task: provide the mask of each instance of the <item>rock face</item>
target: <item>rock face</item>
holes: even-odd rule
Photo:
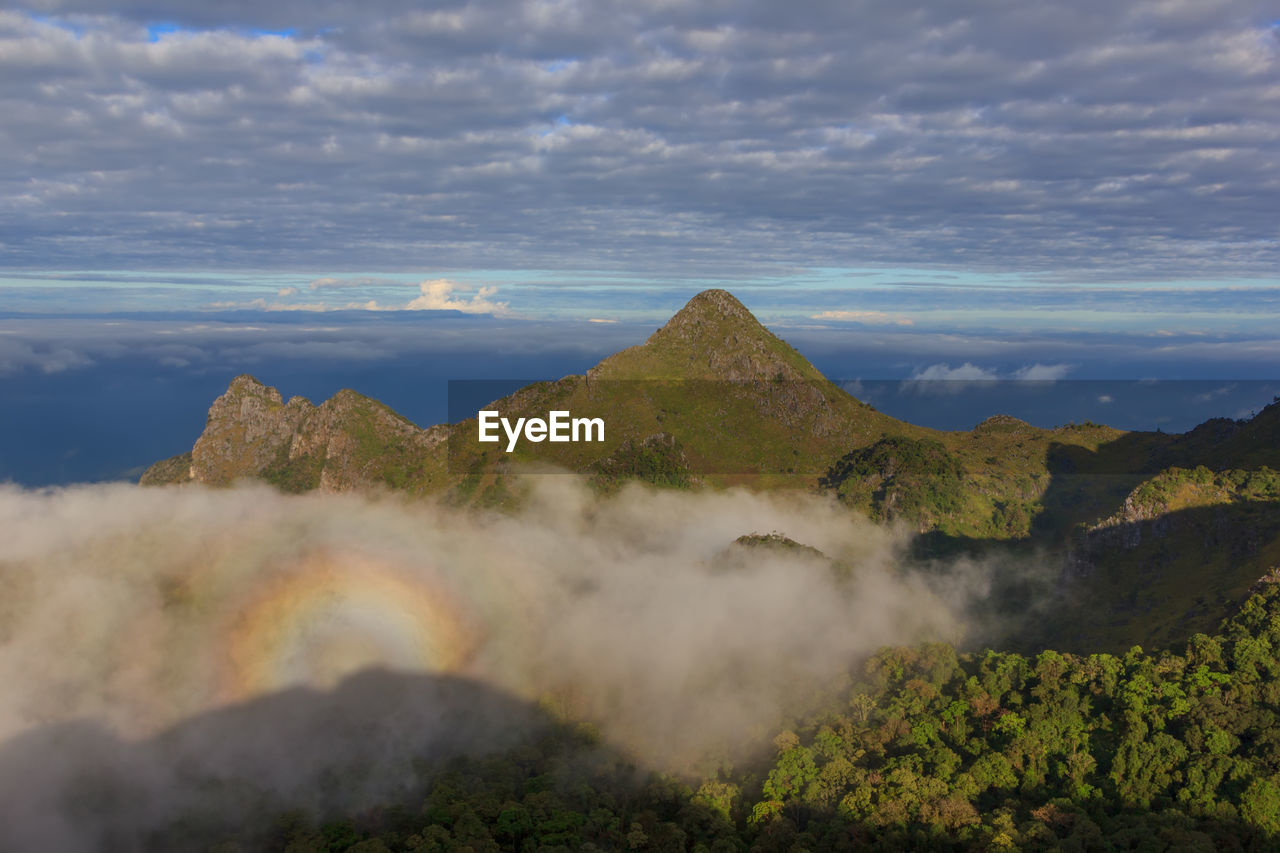
[[[421,492],[442,474],[445,427],[423,430],[376,401],[349,390],[341,391],[318,407],[299,396],[284,402],[281,393],[246,374],[236,377],[225,392],[211,405],[205,429],[190,453],[156,463],[142,476],[142,484],[194,482],[222,487],[247,478],[264,479],[287,491],[334,491],[381,486]]]
[[[190,479],[210,485],[228,485],[240,478],[259,475],[282,454],[289,456],[300,425],[317,411],[304,397],[294,397],[285,405],[278,390],[264,385],[250,375],[241,375],[232,380],[226,392],[215,400],[210,409],[204,431],[191,451]]]

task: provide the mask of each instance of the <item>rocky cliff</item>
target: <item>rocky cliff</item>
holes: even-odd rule
[[[144,473],[141,482],[148,485],[193,482],[222,487],[247,478],[264,479],[287,491],[342,491],[347,489],[385,487],[421,493],[444,483],[446,427],[423,430],[380,403],[350,390],[342,390],[317,407],[301,396],[285,402],[277,389],[265,385],[250,375],[235,377],[224,394],[213,401],[204,430],[190,453],[156,463]]]

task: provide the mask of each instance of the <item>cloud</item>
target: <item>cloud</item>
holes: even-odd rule
[[[323,277],[312,280],[307,284],[311,291],[369,287],[374,286],[398,285],[402,282],[372,277],[355,277],[349,278]]]
[[[296,295],[300,292],[297,287],[289,286],[278,289],[277,294],[278,297],[288,297]]]
[[[1193,397],[1193,401],[1199,403],[1207,403],[1229,394],[1236,389],[1236,384],[1232,383],[1204,392],[1197,394]]]
[[[456,311],[467,314],[487,314],[501,316],[510,314],[508,303],[489,300],[498,290],[492,286],[481,287],[468,299],[455,298],[455,294],[468,293],[469,288],[444,279],[420,282],[419,286],[420,295],[402,305],[384,303],[374,299],[336,304],[317,302],[302,303],[274,302],[261,297],[242,302],[225,300],[209,303],[204,307],[212,309],[249,309],[271,312],[306,312],[321,313],[339,311],[393,312],[400,311]],[[322,283],[339,280],[319,279],[311,283],[312,290],[323,290],[361,286],[342,279],[338,284]],[[283,296],[293,295],[299,292],[296,288],[285,288],[276,295]]]
[[[246,301],[221,300],[209,303],[204,307],[211,309],[224,310],[238,310],[249,309],[272,312],[282,311],[287,312],[324,312],[336,310],[356,310],[367,307],[356,303],[351,303],[345,306],[333,306],[322,303],[292,303],[270,302],[266,299],[261,297]]]
[[[454,293],[465,291],[466,287],[461,287],[445,278],[421,282],[419,286],[421,295],[412,300],[405,306],[403,310],[450,310],[470,314],[508,314],[508,303],[490,301],[489,297],[497,293],[497,288],[491,286],[481,287],[467,300],[454,298]]]
[[[334,312],[317,305],[299,304],[303,310],[249,310],[239,302],[223,306],[236,314],[197,312],[178,318],[132,318],[109,321],[80,318],[0,318],[0,376],[20,376],[26,372],[64,373],[97,366],[108,371],[120,360],[156,361],[177,367],[186,364],[234,375],[249,366],[287,357],[312,376],[325,376],[352,360],[427,358],[444,365],[459,357],[488,359],[500,376],[522,376],[530,354],[554,362],[558,374],[583,370],[599,359],[638,341],[621,324],[592,324],[579,321],[534,321],[508,316],[502,318],[504,335],[494,338],[492,315],[449,316],[399,310]],[[441,368],[440,376],[451,376],[449,368]]]
[[[145,830],[181,817],[184,804],[215,810],[218,791],[253,791],[254,801],[309,806],[326,771],[359,757],[363,773],[329,775],[325,791],[346,803],[401,785],[415,744],[446,741],[469,719],[465,694],[507,697],[505,705],[552,700],[596,724],[605,742],[645,756],[650,767],[687,768],[709,749],[721,761],[763,730],[774,728],[799,697],[841,676],[881,645],[960,635],[965,605],[985,593],[984,571],[964,563],[918,576],[896,565],[905,542],[828,499],[731,491],[698,495],[630,489],[603,501],[568,477],[542,477],[522,510],[476,515],[427,503],[344,495],[285,496],[261,486],[231,490],[151,489],[117,485],[30,492],[0,486],[0,560],[5,566],[0,708],[0,791],[0,847],[19,849],[101,849],[102,843],[50,843],[49,832],[92,833],[92,808],[63,808],[69,794],[104,766],[134,795],[118,799],[132,825],[107,822],[115,837],[144,837]],[[845,565],[845,574],[806,554],[729,547],[739,535],[775,531],[811,544]],[[81,746],[147,739],[165,731],[140,771]],[[410,702],[376,686],[412,685],[444,675],[476,686]],[[231,797],[229,820],[245,819],[244,800]],[[23,760],[23,744],[40,744],[40,761]],[[309,745],[296,756],[284,746],[300,739]]]
[[[494,315],[367,309],[367,302],[345,311],[346,302],[294,301],[271,297],[257,304],[277,309],[264,311],[245,300],[230,300],[198,310],[154,316],[144,312],[107,319],[79,316],[0,316],[0,363],[9,374],[61,365],[66,371],[127,358],[147,359],[169,354],[161,348],[179,341],[205,353],[204,366],[237,364],[236,349],[267,341],[311,341],[319,345],[368,347],[393,357],[484,355],[506,358],[547,357],[554,366],[549,373],[582,372],[600,358],[639,342],[667,317],[666,305],[680,306],[679,298],[664,300],[654,322],[597,323],[581,319],[533,319],[503,314],[503,336],[493,336]],[[969,363],[989,378],[1008,379],[1024,365],[1075,365],[1068,378],[1138,379],[1144,377],[1258,380],[1275,377],[1280,362],[1280,341],[1268,327],[1257,334],[1218,335],[1212,340],[1182,341],[1176,346],[1153,349],[1145,335],[1105,332],[994,334],[939,333],[918,327],[871,327],[852,337],[844,327],[815,324],[808,328],[776,329],[823,373],[835,379],[896,379],[921,375],[932,366],[934,377]],[[502,361],[492,376],[526,376],[521,361]],[[319,359],[308,368],[322,374],[330,367]],[[173,354],[197,363],[190,351]],[[520,309],[524,309],[528,290],[522,287]],[[600,303],[620,301],[616,291]],[[402,310],[404,302],[387,307]]]
[[[52,374],[92,365],[95,361],[82,351],[63,345],[43,343],[34,345],[22,340],[6,338],[0,338],[0,376],[16,373],[31,368],[46,374]]]
[[[918,5],[809,3],[786,11],[759,4],[601,4],[536,0],[516,6],[470,0],[430,13],[398,1],[263,4],[44,0],[6,9],[1,22],[0,257],[10,267],[61,269],[575,269],[753,276],[770,270],[892,264],[1114,279],[1271,277],[1280,260],[1269,218],[1279,117],[1274,108],[1277,53],[1272,17],[1250,0],[1194,4],[1139,0],[1123,4],[1047,2],[1019,14],[974,1]],[[148,32],[156,19],[174,23],[171,33]]]
[[[901,386],[900,393],[926,393],[930,392],[952,394],[963,392],[976,386],[989,386],[998,381],[1007,381],[1051,383],[1061,379],[1070,371],[1072,365],[1064,364],[1048,365],[1037,363],[1019,368],[1003,376],[995,368],[984,368],[966,361],[962,365],[953,368],[947,363],[937,363],[915,371]]]
[[[1005,379],[1017,381],[1052,382],[1064,379],[1073,367],[1069,364],[1042,364],[1038,362],[1013,370],[1006,376],[1002,376],[996,369],[980,367],[966,361],[957,368],[945,363],[939,363],[914,371],[910,377],[910,381],[963,381],[968,382],[983,381],[987,382]]]
[[[911,375],[910,381],[931,382],[948,381],[963,381],[968,382],[981,381],[985,382],[996,381],[999,377],[995,370],[982,368],[967,362],[960,366],[953,368],[944,363],[934,364],[923,369],[917,370]]]
[[[976,386],[989,386],[999,379],[996,371],[979,367],[966,361],[962,366],[953,368],[947,363],[939,363],[914,371],[911,376],[900,385],[898,393],[903,394],[960,394]]]
[[[1037,363],[1019,368],[1013,372],[1012,378],[1019,381],[1053,382],[1063,379],[1072,369],[1073,365],[1067,364],[1041,364]]]
[[[811,319],[850,322],[872,325],[883,325],[888,324],[906,326],[913,325],[913,320],[901,315],[895,315],[877,311],[827,310],[811,315]]]
[[[1114,397],[1108,394],[1098,395],[1097,400],[1099,403],[1108,404],[1114,402]]]
[[[605,318],[589,318],[588,321],[590,323],[601,324],[617,324],[619,321],[615,319]]]
[[[346,280],[329,277],[325,277],[312,280],[307,286],[312,290],[316,290],[337,287],[342,287],[347,286]]]

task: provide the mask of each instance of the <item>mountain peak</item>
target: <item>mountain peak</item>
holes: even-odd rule
[[[735,381],[760,380],[822,381],[822,376],[799,353],[764,327],[738,299],[726,290],[710,289],[696,295],[644,343],[611,356],[588,372],[591,379],[706,379]]]
[[[693,338],[710,336],[726,340],[745,337],[759,337],[777,340],[737,298],[727,291],[720,289],[709,289],[694,296],[649,340],[648,344],[661,343],[666,339],[686,340]]]
[[[668,321],[667,327],[675,327],[706,322],[713,322],[730,319],[756,326],[761,325],[746,307],[728,291],[721,289],[709,289],[699,293],[690,299],[683,308]]]
[[[230,399],[240,399],[246,397],[273,399],[278,403],[283,401],[277,389],[267,386],[250,374],[241,374],[232,379],[224,396]]]

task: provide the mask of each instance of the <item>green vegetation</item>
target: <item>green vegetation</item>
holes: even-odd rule
[[[872,518],[879,521],[906,519],[926,529],[937,525],[960,510],[964,499],[964,473],[958,462],[942,443],[934,440],[895,436],[882,439],[867,447],[850,452],[837,461],[820,481],[820,486],[833,490],[844,502],[864,511]]]
[[[142,475],[140,479],[140,485],[162,485],[184,481],[188,479],[192,461],[191,452],[189,451],[157,462],[150,466]]]
[[[1067,561],[1071,582],[1063,588],[1061,605],[1041,623],[1028,641],[1078,650],[1117,650],[1136,644],[1170,644],[1213,629],[1224,614],[1241,605],[1255,579],[1280,563],[1280,474],[1271,469],[1213,471],[1204,467],[1170,468],[1135,486],[1122,502],[1120,510],[1099,522],[1079,526],[1074,532]]]
[[[778,755],[745,819],[747,829],[811,849],[839,849],[853,841],[870,849],[1171,850],[1274,849],[1280,835],[1280,588],[1267,581],[1217,636],[1195,635],[1181,653],[1146,654],[1137,646],[1122,657],[1103,654],[1080,656],[1047,651],[1033,657],[993,652],[961,656],[945,644],[883,651],[866,663],[866,678],[847,693],[847,707],[814,716],[798,733],[778,737]]]
[[[191,454],[158,463],[143,476],[146,483],[198,481],[223,486],[245,477],[259,477],[288,490],[388,488],[413,494],[464,494],[496,506],[513,499],[511,489],[491,491],[497,464],[553,466],[590,475],[606,490],[629,478],[664,487],[829,488],[849,504],[879,519],[902,519],[926,532],[969,542],[1037,541],[1047,547],[1063,547],[1076,526],[1094,523],[1118,511],[1133,488],[1170,466],[1251,469],[1280,466],[1280,403],[1271,405],[1249,422],[1214,420],[1183,436],[1121,431],[1085,422],[1045,431],[1009,416],[995,415],[967,432],[940,432],[897,421],[860,402],[822,376],[802,355],[759,323],[744,306],[724,290],[709,290],[695,297],[644,343],[609,357],[583,375],[531,385],[491,405],[510,418],[543,416],[553,408],[605,419],[605,443],[522,444],[510,455],[474,443],[475,421],[421,430],[383,405],[347,390],[316,408],[300,397],[283,404],[280,394],[247,376],[237,377],[210,410],[209,424]],[[679,454],[651,445],[657,435],[671,436]],[[485,485],[460,483],[479,474]]]
[[[433,461],[419,438],[416,426],[383,404],[349,391],[339,393],[333,400],[349,395],[341,401],[345,408],[340,427],[349,439],[349,450],[344,461],[346,467],[355,472],[362,481],[382,485],[398,491],[420,491]]]
[[[1170,468],[1146,481],[1133,492],[1129,502],[1134,510],[1148,517],[1188,508],[1244,501],[1280,501],[1280,473],[1265,466],[1255,471],[1240,470],[1212,471],[1202,464],[1193,469]]]
[[[685,786],[671,779],[639,777],[635,766],[598,745],[588,728],[561,727],[556,731],[512,751],[481,759],[457,758],[432,779],[416,808],[396,806],[372,810],[362,816],[313,825],[299,815],[287,815],[265,847],[299,853],[412,851],[595,850],[740,850],[736,829],[713,797],[695,795]]]
[[[560,724],[552,733],[499,755],[455,760],[428,773],[417,799],[313,825],[297,814],[281,821],[267,847],[292,851],[599,850],[1145,850],[1273,850],[1280,844],[1280,585],[1272,574],[1215,636],[1198,634],[1176,652],[1075,655],[1046,650],[1034,656],[989,651],[963,655],[944,643],[882,650],[867,661],[847,691],[772,739],[771,757],[752,766],[723,770],[713,779],[678,779],[642,774],[624,758],[597,743],[589,726]]]
[[[1046,618],[1033,614],[1017,644],[1089,651],[1117,650],[1137,642],[1174,642],[1211,627],[1242,599],[1252,579],[1280,560],[1280,524],[1274,523],[1280,450],[1280,401],[1246,422],[1216,418],[1182,436],[1122,431],[1090,423],[1044,429],[998,414],[967,431],[940,432],[897,421],[864,404],[827,380],[795,350],[759,323],[730,293],[714,289],[698,295],[644,343],[615,354],[582,375],[532,384],[492,404],[507,417],[542,417],[555,408],[607,422],[604,443],[521,443],[511,455],[476,441],[475,420],[422,430],[379,403],[347,390],[318,406],[296,397],[288,401],[250,376],[237,377],[210,410],[208,424],[192,452],[158,463],[142,477],[146,484],[197,482],[220,486],[255,476],[288,491],[394,490],[414,495],[437,495],[454,504],[509,509],[524,499],[523,472],[551,467],[585,474],[604,493],[633,480],[663,488],[725,488],[827,490],[857,512],[913,527],[912,554],[927,561],[965,555],[1036,561],[1043,576],[1063,575],[1060,604]]]
[[[688,488],[693,480],[681,443],[668,433],[662,433],[647,438],[639,442],[627,440],[612,454],[594,465],[593,484],[605,491],[612,491],[626,481],[633,480],[661,487]]]
[[[287,446],[282,445],[278,450],[275,458],[261,473],[261,479],[288,493],[301,493],[318,488],[320,484],[325,462],[324,453],[317,451],[290,460]]]

